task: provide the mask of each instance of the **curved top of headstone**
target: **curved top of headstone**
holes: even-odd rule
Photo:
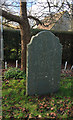
[[[53,46],[53,47],[57,47],[55,45],[57,44],[61,46],[62,48],[62,45],[60,43],[59,38],[55,36],[52,32],[48,31],[42,31],[40,32],[31,38],[31,40],[29,44],[27,45],[30,46],[33,44],[36,44],[36,42],[41,42],[40,43],[40,45],[43,40],[44,44],[46,41],[48,45],[49,44]],[[41,41],[39,41],[39,40],[40,40]],[[51,46],[50,45],[50,47],[51,47]]]

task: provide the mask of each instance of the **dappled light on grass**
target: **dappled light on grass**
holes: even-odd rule
[[[33,96],[27,96],[25,95],[26,91],[26,80],[24,79],[19,80],[18,78],[18,80],[12,79],[8,80],[4,80],[3,83],[2,87],[3,91],[2,95],[3,97],[2,104],[3,102],[2,106],[3,118],[70,118],[68,117],[72,118],[73,116],[73,95],[72,97],[73,89],[73,79],[72,77],[70,78],[65,78],[61,80],[60,85],[61,85],[59,91],[56,93],[49,95],[51,94],[40,96],[37,95]]]

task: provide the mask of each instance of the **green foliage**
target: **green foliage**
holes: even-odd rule
[[[5,71],[4,75],[4,79],[8,79],[12,78],[17,79],[21,79],[25,78],[25,76],[24,72],[19,69],[15,68],[10,68],[6,71]]]
[[[4,80],[2,83],[2,110],[3,120],[4,120],[5,117],[5,120],[9,118],[10,119],[12,119],[13,116],[13,119],[24,119],[28,117],[28,119],[33,118],[33,119],[42,118],[44,120],[46,119],[44,118],[54,119],[52,118],[56,119],[57,117],[57,119],[61,118],[62,119],[66,119],[70,118],[70,120],[71,120],[72,116],[73,96],[72,97],[73,92],[73,77],[67,78],[63,77],[65,78],[61,79],[60,84],[60,90],[58,92],[51,95],[50,94],[42,96],[37,96],[39,95],[33,96],[27,96],[25,95],[26,89],[26,79],[23,79],[19,80],[21,79],[14,80],[16,79]],[[69,93],[71,93],[72,91],[72,94]],[[15,69],[14,67],[13,69]]]

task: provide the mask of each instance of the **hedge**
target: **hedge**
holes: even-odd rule
[[[19,61],[21,57],[21,44],[20,46],[21,42],[20,38],[21,40],[20,35],[20,30],[8,29],[4,29],[3,33],[4,43],[4,61],[14,60],[18,59]],[[61,43],[63,47],[62,58],[62,63],[65,63],[65,61],[69,61],[67,62],[72,65],[73,63],[73,32],[67,32],[59,31],[61,32],[55,31],[50,31],[52,32],[58,37],[59,37]],[[34,34],[35,35],[39,32],[43,31],[45,30],[39,29],[31,29],[31,38]]]
[[[13,30],[11,29],[7,30],[9,29],[4,29],[3,33],[4,43],[4,60],[6,61],[11,60],[20,59],[20,53],[21,49],[19,48],[21,48],[20,43],[21,42],[20,39],[21,39],[20,36],[20,31],[18,30]]]

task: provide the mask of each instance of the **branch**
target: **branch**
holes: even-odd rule
[[[60,11],[62,8],[64,4],[64,1],[60,7],[59,7],[58,11]]]
[[[49,12],[51,12],[50,8],[51,8],[49,1],[47,0],[48,5],[49,9]]]
[[[69,8],[71,7],[69,2],[67,0],[67,4]]]
[[[20,27],[19,26],[15,26],[11,24],[7,24],[3,23],[4,26],[9,27],[15,29],[20,29]]]
[[[32,19],[36,21],[40,24],[42,25],[43,23],[37,18],[33,16],[29,15],[30,16],[26,16],[30,19]]]
[[[0,9],[1,12],[2,10],[2,15],[0,11],[0,15],[1,15],[5,18],[11,21],[18,22],[19,24],[21,20],[19,16],[14,15],[4,10]]]

